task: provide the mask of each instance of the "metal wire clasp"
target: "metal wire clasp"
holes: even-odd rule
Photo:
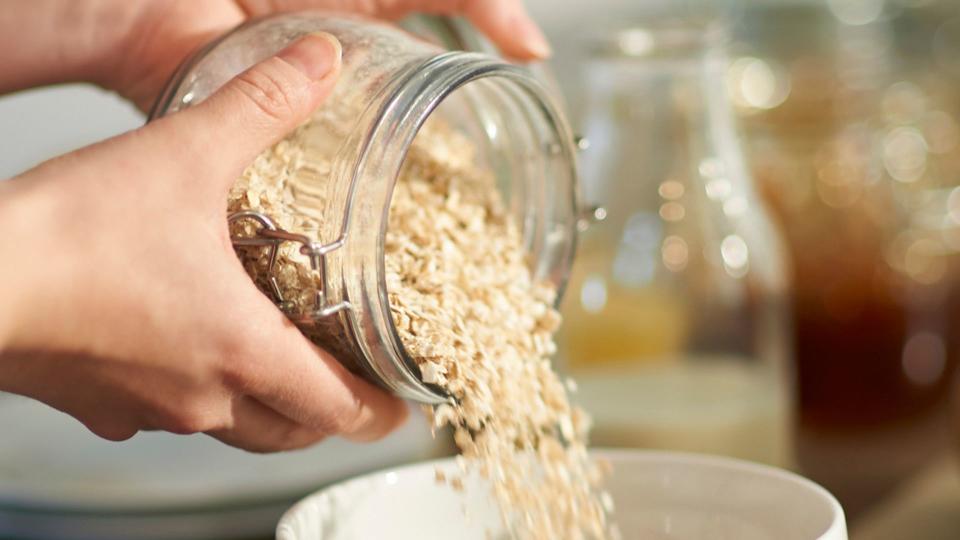
[[[325,293],[328,289],[327,276],[326,254],[343,246],[345,241],[343,237],[329,244],[321,244],[303,235],[288,232],[278,228],[271,218],[261,213],[253,211],[241,211],[229,215],[228,221],[231,225],[242,220],[252,220],[260,226],[255,235],[248,237],[232,236],[231,240],[234,246],[247,247],[269,247],[268,273],[270,287],[276,304],[288,315],[294,314],[295,304],[290,300],[284,298],[274,271],[279,253],[279,246],[285,242],[297,242],[301,245],[299,252],[309,258],[312,271],[318,276],[320,285],[315,292],[314,309],[308,316],[315,318],[325,317],[350,308],[349,302],[345,301],[330,305]]]

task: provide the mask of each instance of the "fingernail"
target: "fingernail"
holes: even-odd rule
[[[526,45],[529,52],[537,58],[542,59],[548,58],[552,54],[552,50],[546,38],[536,23],[528,18],[523,18],[520,23],[522,27],[522,33],[526,35]]]
[[[333,35],[323,32],[318,32],[303,37],[298,40],[278,53],[277,57],[283,60],[301,72],[309,78],[316,81],[322,80],[325,76],[336,69],[341,62],[342,52],[341,44]]]

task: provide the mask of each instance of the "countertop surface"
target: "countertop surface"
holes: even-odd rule
[[[935,460],[926,468],[889,497],[866,512],[850,526],[851,540],[955,540],[960,538],[960,467],[955,456],[949,455]]]

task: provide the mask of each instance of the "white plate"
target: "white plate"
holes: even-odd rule
[[[11,529],[39,519],[79,523],[101,518],[139,520],[193,516],[235,514],[242,508],[244,515],[252,516],[264,508],[275,521],[280,507],[317,488],[352,475],[404,462],[438,456],[442,446],[434,441],[422,416],[414,411],[407,425],[378,444],[360,445],[333,438],[307,450],[280,454],[260,455],[233,449],[203,435],[179,436],[163,433],[141,433],[129,441],[115,443],[99,439],[70,417],[31,400],[0,393],[0,535],[11,535]],[[58,538],[86,538],[82,529]],[[267,532],[273,528],[274,521],[268,522]]]
[[[810,481],[783,470],[732,459],[692,454],[636,451],[607,451],[598,453],[612,460],[615,471],[607,483],[616,505],[615,518],[625,540],[847,540],[843,511],[833,496]],[[352,539],[426,540],[455,538],[465,540],[504,537],[498,514],[490,500],[488,487],[474,478],[463,495],[435,482],[435,468],[456,471],[453,461],[443,460],[376,473],[333,486],[301,501],[285,514],[277,528],[277,540],[343,540]]]

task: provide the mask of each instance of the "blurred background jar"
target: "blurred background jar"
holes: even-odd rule
[[[960,246],[960,140],[960,6],[954,0],[820,0],[811,2],[759,3],[744,11],[737,27],[738,54],[730,69],[728,83],[745,130],[753,172],[784,231],[792,255],[794,340],[798,375],[797,460],[803,472],[835,493],[851,516],[884,496],[946,448],[949,440],[949,399],[956,385],[953,374],[960,347],[960,293],[957,251]]]
[[[592,41],[581,79],[585,87],[583,129],[590,146],[581,159],[586,203],[600,206],[603,221],[584,232],[562,312],[565,320],[559,341],[561,366],[578,381],[578,400],[595,418],[594,445],[673,449],[717,453],[782,465],[789,463],[790,393],[789,343],[784,294],[786,284],[779,240],[757,196],[741,152],[730,103],[724,91],[727,60],[723,50],[726,35],[713,25],[661,21],[608,34]]]

